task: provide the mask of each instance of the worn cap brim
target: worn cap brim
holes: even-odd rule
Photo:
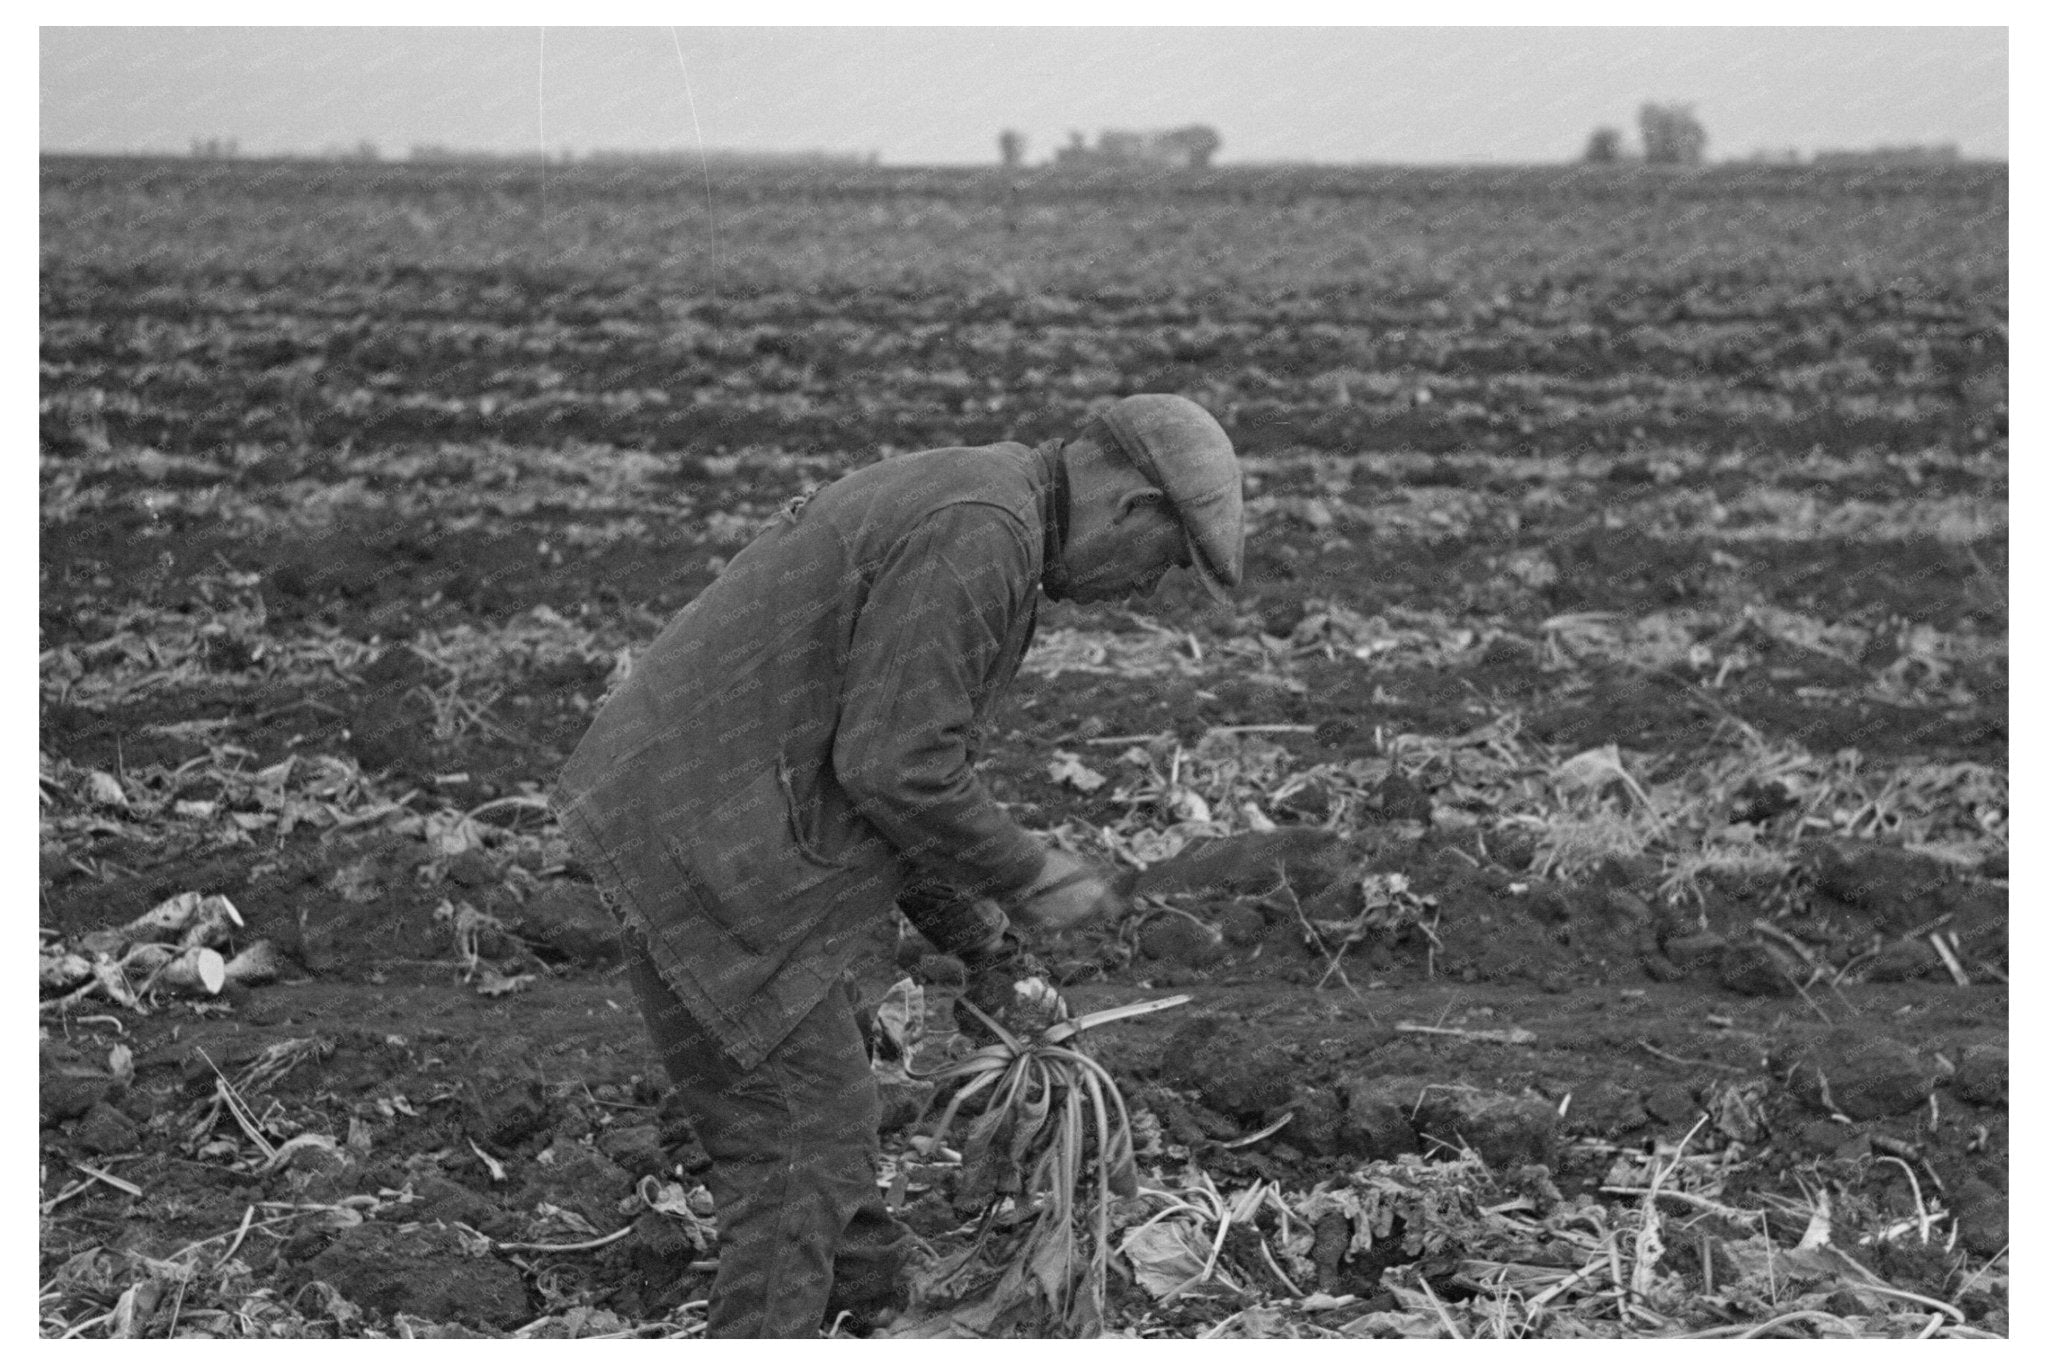
[[[1232,605],[1234,601],[1231,591],[1231,585],[1221,578],[1210,564],[1200,541],[1191,532],[1187,537],[1190,550],[1191,564],[1186,571],[1195,579],[1214,602],[1224,605]]]
[[[1233,478],[1196,495],[1183,494],[1176,507],[1188,548],[1194,572],[1212,598],[1221,603],[1231,602],[1231,590],[1243,581],[1243,504],[1241,484]]]

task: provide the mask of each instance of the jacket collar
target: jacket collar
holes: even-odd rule
[[[1054,440],[1044,443],[1035,449],[1045,476],[1041,500],[1041,510],[1044,529],[1043,562],[1046,568],[1058,563],[1066,540],[1070,511],[1070,492],[1067,472],[1063,456],[1065,441]]]

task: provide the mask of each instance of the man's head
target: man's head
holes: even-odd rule
[[[1218,601],[1241,581],[1243,527],[1241,474],[1228,436],[1198,404],[1173,395],[1147,394],[1122,399],[1092,421],[1063,451],[1069,484],[1069,521],[1061,562],[1047,567],[1044,586],[1055,599],[1098,601],[1151,593],[1171,567],[1189,567]]]

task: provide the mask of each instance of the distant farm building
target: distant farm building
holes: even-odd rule
[[[1055,152],[1054,163],[1056,167],[1079,170],[1109,168],[1207,168],[1222,142],[1212,127],[1193,125],[1167,131],[1141,132],[1122,130],[1104,130],[1093,148],[1086,145],[1080,132],[1073,133],[1071,143]]]

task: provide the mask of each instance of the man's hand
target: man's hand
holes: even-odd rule
[[[1108,876],[1094,865],[1052,848],[1038,877],[1020,892],[1010,912],[1025,924],[1060,931],[1100,915],[1114,917],[1125,905]]]
[[[1044,982],[1044,969],[1014,934],[1006,933],[984,950],[961,955],[969,976],[963,998],[1006,1028],[1033,1033],[1054,1020],[1036,1017],[1041,1010],[1049,1016],[1057,1011],[1057,1004],[1048,1006],[1035,1000],[1027,1002],[1017,989],[1021,982],[1038,982],[1044,994],[1052,994]],[[961,1032],[983,1045],[998,1039],[969,1012],[956,1011],[956,1024]]]

